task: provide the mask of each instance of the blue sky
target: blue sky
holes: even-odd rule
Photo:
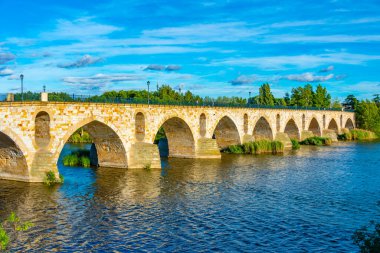
[[[380,93],[380,3],[376,0],[349,1],[345,0],[317,1],[149,1],[79,1],[75,0],[55,1],[41,1],[0,0],[1,20],[0,45],[0,93],[18,92],[20,85],[19,75],[23,72],[26,90],[41,91],[44,84],[49,91],[61,91],[79,94],[97,94],[107,90],[132,89],[146,89],[146,81],[150,80],[154,89],[157,84],[169,84],[175,88],[179,87],[204,96],[248,96],[249,90],[255,96],[262,82],[269,82],[275,95],[282,96],[293,87],[310,83],[315,86],[320,83],[326,86],[334,98],[343,98],[349,94],[354,94],[360,98],[371,98],[373,94]]]

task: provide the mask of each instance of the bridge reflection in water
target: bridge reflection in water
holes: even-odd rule
[[[221,159],[185,159],[173,158],[163,161],[163,169],[141,170],[126,170],[113,168],[84,169],[59,166],[59,170],[66,178],[65,184],[52,189],[39,184],[30,184],[1,180],[0,185],[0,219],[4,219],[10,211],[16,211],[22,219],[34,222],[36,226],[11,244],[12,250],[22,252],[29,250],[40,251],[129,251],[133,250],[164,251],[185,251],[190,248],[194,251],[210,250],[223,251],[250,251],[253,247],[259,251],[296,251],[301,248],[310,251],[339,252],[356,250],[351,240],[351,234],[358,227],[377,217],[378,187],[380,180],[378,171],[379,161],[373,154],[380,152],[380,144],[366,143],[346,143],[328,147],[307,147],[295,152],[291,151],[286,155],[251,156],[223,155]]]

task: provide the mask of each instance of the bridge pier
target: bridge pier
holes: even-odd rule
[[[195,158],[211,158],[209,159],[221,158],[221,155],[216,139],[208,138],[200,138],[199,140],[198,138],[196,149],[196,154]]]
[[[129,153],[128,164],[128,168],[144,168],[149,166],[151,168],[161,168],[161,163],[158,145],[142,142],[138,142],[130,146]]]
[[[287,133],[282,132],[278,132],[276,135],[275,141],[279,141],[283,143],[285,148],[290,148],[292,147],[292,143],[290,138],[289,137]]]
[[[322,135],[323,137],[327,137],[332,139],[332,141],[338,141],[337,137],[337,133],[333,130],[329,129],[326,129],[322,131]]]
[[[314,136],[314,133],[311,131],[307,130],[303,130],[301,133],[301,137],[300,141],[302,141],[306,139]]]

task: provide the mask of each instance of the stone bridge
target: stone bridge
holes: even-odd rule
[[[300,140],[314,135],[336,137],[336,134],[346,129],[354,128],[355,124],[354,113],[342,111],[246,108],[209,107],[197,106],[140,105],[130,104],[79,103],[46,102],[1,102],[0,107],[0,178],[33,182],[41,182],[47,171],[53,171],[58,174],[57,164],[61,151],[71,135],[81,127],[88,131],[93,139],[92,155],[96,154],[97,165],[104,167],[133,168],[142,168],[148,165],[155,169],[161,167],[158,145],[153,142],[158,131],[162,126],[167,136],[170,157],[193,158],[221,158],[220,149],[232,144],[240,144],[248,141],[261,139],[282,140],[287,146],[291,137]]]

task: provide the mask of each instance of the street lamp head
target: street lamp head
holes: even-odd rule
[[[147,85],[149,86],[150,85],[150,81],[147,81]]]
[[[24,77],[24,75],[22,73],[20,76],[21,81]]]

